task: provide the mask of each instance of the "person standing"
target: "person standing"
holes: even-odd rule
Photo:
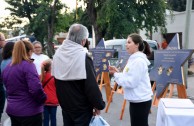
[[[12,61],[2,72],[3,82],[6,88],[7,102],[7,104],[6,111],[9,116],[11,120],[11,125],[14,126],[42,126],[42,118],[43,106],[46,99],[46,95],[43,90],[39,77],[36,71],[35,65],[33,64],[33,60],[30,59],[31,56],[33,51],[33,45],[29,42],[25,40],[20,40],[15,43],[13,50]]]
[[[0,71],[0,125],[1,123],[1,119],[4,108],[5,102],[5,91],[2,80],[1,73],[1,69]],[[4,34],[0,32],[0,65],[2,61],[2,52],[4,45],[5,47],[6,41],[5,43],[5,38]]]
[[[165,38],[164,38],[162,42],[162,49],[166,49],[168,45],[168,44]]]
[[[54,77],[51,74],[51,66],[52,62],[51,59],[50,59],[43,61],[42,66],[42,72],[41,76],[42,81],[42,85],[47,96],[47,99],[44,106],[44,120],[43,122],[44,126],[49,126],[49,121],[51,125],[52,126],[57,126],[56,116],[57,110],[57,106],[59,105],[58,100],[56,94],[56,90]]]
[[[7,42],[4,47],[3,50],[2,55],[2,59],[3,59],[1,63],[1,72],[4,70],[7,65],[11,63],[12,53],[14,45],[14,42]]]
[[[33,63],[35,64],[36,68],[37,71],[39,76],[41,75],[41,66],[42,62],[50,58],[46,55],[44,54],[42,54],[42,46],[40,42],[38,41],[34,41],[36,42],[33,42],[34,49],[34,53],[32,54],[31,58],[35,60],[34,61]]]
[[[131,126],[148,126],[148,117],[151,106],[152,93],[149,75],[148,72],[148,66],[150,63],[143,51],[145,47],[144,46],[143,40],[140,35],[133,33],[128,36],[126,45],[126,49],[129,54],[131,54],[125,67],[122,73],[118,71],[118,69],[117,68],[113,66],[109,66],[109,70],[110,74],[113,74],[118,85],[123,87],[124,91],[124,99],[128,100],[130,103],[129,109],[130,113],[131,122]]]
[[[64,40],[61,46],[57,50],[53,58],[52,70],[52,74],[55,78],[56,88],[58,100],[60,105],[62,109],[63,119],[64,126],[89,126],[90,121],[93,115],[93,110],[95,111],[94,114],[100,114],[100,110],[104,109],[105,103],[102,98],[102,96],[96,81],[95,69],[94,71],[93,63],[91,59],[88,55],[83,46],[85,46],[87,40],[89,35],[88,30],[86,27],[80,24],[74,24],[70,26],[66,40]]]

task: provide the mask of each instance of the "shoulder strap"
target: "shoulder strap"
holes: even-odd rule
[[[53,77],[52,75],[44,84],[43,87],[44,88]]]

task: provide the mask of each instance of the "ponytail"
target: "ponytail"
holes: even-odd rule
[[[33,46],[29,41],[23,40],[19,40],[21,41],[17,41],[14,45],[12,55],[12,60],[11,65],[13,65],[18,64],[22,62],[22,60],[26,60],[27,61],[32,62],[30,58],[30,51],[33,51]]]
[[[143,41],[144,49],[142,50],[144,54],[146,54],[148,58],[152,55],[151,52],[149,44],[145,41]]]
[[[139,49],[138,47],[139,51],[144,51],[145,49],[145,45],[143,40],[140,44],[139,42]]]

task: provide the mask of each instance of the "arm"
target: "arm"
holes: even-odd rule
[[[144,74],[145,68],[144,63],[140,60],[135,61],[133,64],[132,63],[129,67],[128,63],[123,71],[123,73],[119,73],[115,72],[114,74],[115,80],[116,81],[118,85],[122,86],[124,88],[136,88],[138,85],[138,81],[139,83],[142,77],[141,75]]]
[[[38,103],[43,104],[46,100],[46,95],[43,90],[40,80],[38,75],[34,64],[32,63],[30,63],[26,65],[25,70],[26,70],[25,73],[26,73],[25,75],[28,86],[29,92],[31,94],[35,101],[36,100]]]
[[[87,77],[85,81],[85,93],[87,96],[90,102],[93,106],[95,108],[99,110],[100,110],[104,109],[105,105],[105,103],[102,98],[102,95],[99,89],[98,85],[96,81],[96,78],[94,69],[92,60],[87,56],[86,57],[86,71]]]

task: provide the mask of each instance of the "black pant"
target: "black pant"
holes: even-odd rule
[[[150,111],[151,105],[151,100],[149,100],[149,101],[137,103],[130,103],[129,109],[130,113],[131,122],[131,126],[148,126],[148,116]]]
[[[93,113],[92,111],[90,112],[68,112],[62,111],[63,117],[64,126],[89,126],[90,121],[92,117]]]
[[[38,114],[33,116],[29,116],[21,117],[17,116],[9,115],[11,120],[11,126],[42,126],[42,113],[40,113]]]
[[[1,122],[1,117],[4,109],[5,101],[5,92],[4,88],[2,84],[0,84],[0,120]]]

